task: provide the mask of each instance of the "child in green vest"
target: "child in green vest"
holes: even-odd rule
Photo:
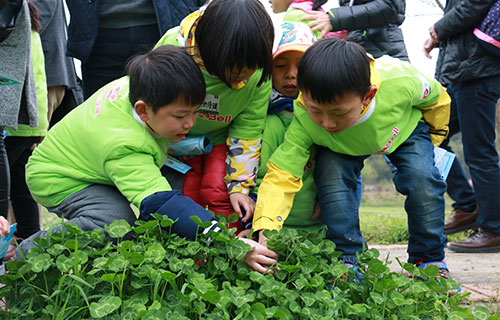
[[[150,221],[152,213],[163,214],[175,221],[171,231],[193,240],[197,233],[218,229],[217,223],[208,211],[170,187],[169,182],[161,175],[160,168],[166,161],[169,143],[182,140],[193,126],[205,96],[205,82],[198,66],[184,49],[171,46],[162,46],[146,54],[137,56],[127,64],[127,75],[106,85],[54,126],[33,153],[26,167],[27,182],[33,197],[50,211],[75,223],[83,230],[102,229],[116,219],[124,219],[133,225],[137,218]],[[274,261],[274,253],[248,239],[242,239],[257,248],[246,255],[245,261],[254,269],[260,271],[266,270],[258,261]],[[39,231],[20,244],[21,251],[25,252],[33,246],[32,239],[45,235],[47,231]],[[191,218],[195,214],[202,222],[211,221],[212,225],[201,231]],[[130,204],[139,209],[137,216]],[[62,231],[60,225],[54,231]]]
[[[281,33],[277,35],[280,40],[273,56],[273,67],[272,80],[273,86],[262,141],[262,149],[257,181],[257,187],[261,182],[267,171],[267,163],[272,154],[284,140],[285,133],[293,117],[293,100],[297,98],[299,93],[297,82],[297,68],[298,62],[303,53],[316,41],[314,34],[306,24],[295,22],[283,22],[280,27]],[[320,232],[325,226],[319,218],[319,204],[316,206],[316,189],[313,176],[315,153],[313,150],[309,159],[304,167],[303,186],[296,195],[289,215],[283,227],[299,228],[313,232]],[[253,199],[258,199],[258,187],[250,194]]]
[[[356,199],[356,181],[363,166],[363,161],[373,154],[386,154],[398,170],[394,178],[396,189],[406,197],[405,208],[407,212],[410,237],[408,246],[409,262],[424,267],[432,263],[439,267],[444,278],[448,278],[448,270],[445,261],[446,238],[443,234],[444,220],[444,194],[446,185],[434,163],[434,145],[438,145],[447,135],[450,99],[439,83],[420,72],[410,64],[387,56],[373,60],[359,44],[333,38],[318,41],[305,52],[298,65],[298,86],[301,92],[294,104],[294,117],[285,135],[284,141],[270,159],[267,172],[260,187],[253,225],[255,230],[280,229],[287,218],[295,195],[303,185],[303,168],[310,157],[312,144],[319,145],[314,177],[321,209],[321,215],[328,228],[326,237],[335,243],[338,250],[342,251],[341,259],[347,263],[356,264],[356,256],[366,245],[359,228],[358,205]],[[259,241],[266,242],[264,236]]]
[[[271,89],[272,53],[274,30],[271,19],[259,0],[213,0],[206,6],[186,17],[179,27],[169,30],[159,41],[159,45],[166,44],[187,47],[201,70],[207,87],[207,94],[199,112],[197,122],[188,134],[194,137],[210,134],[213,146],[212,150],[209,154],[195,156],[186,163],[193,168],[182,177],[184,194],[215,213],[228,216],[234,212],[238,213],[243,222],[250,221],[255,204],[252,199],[248,196],[255,184],[261,149],[261,141]],[[242,230],[240,221],[228,226]]]

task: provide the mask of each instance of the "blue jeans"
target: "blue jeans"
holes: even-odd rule
[[[462,133],[462,138],[465,162],[469,168],[479,211],[479,215],[476,222],[478,227],[500,236],[500,169],[498,163],[499,159],[495,144],[496,133],[495,129],[496,109],[496,104],[500,96],[500,76],[494,76],[450,85],[447,90],[452,100],[452,112],[454,107],[458,116],[459,129]],[[465,182],[460,180],[465,187]]]
[[[428,131],[428,127],[425,123],[420,122],[409,138],[392,153],[388,157],[392,164],[397,168],[397,172],[393,178],[397,191],[406,196],[405,207],[408,217],[408,224],[410,236],[408,247],[409,263],[436,261],[444,259],[444,251],[447,241],[443,234],[444,222],[444,193],[446,189],[446,182],[441,179],[439,171],[434,165],[434,157],[433,146]],[[315,178],[321,209],[321,216],[328,228],[326,237],[334,242],[338,250],[343,252],[340,258],[346,262],[356,263],[356,253],[361,252],[366,243],[360,231],[358,203],[356,199],[356,182],[363,166],[363,161],[370,156],[352,156],[336,153],[326,148],[319,148],[315,172]]]

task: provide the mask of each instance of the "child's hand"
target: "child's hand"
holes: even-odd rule
[[[313,214],[311,218],[311,220],[316,221],[314,220],[319,220],[321,218],[321,214],[319,202],[316,202],[315,205]]]
[[[248,238],[248,236],[250,233],[251,229],[247,229],[245,230],[244,230],[237,234],[237,237],[242,238]]]
[[[258,239],[260,244],[262,244],[262,245],[267,247],[267,236],[266,238],[263,234],[264,230],[260,230],[258,233]]]
[[[239,214],[240,219],[244,222],[246,222],[250,220],[253,215],[255,208],[256,205],[253,199],[252,200],[249,196],[242,193],[233,193],[229,195],[229,196],[231,204],[232,205],[235,212]],[[245,217],[244,218],[241,209],[242,206],[246,213]]]
[[[9,234],[10,232],[10,226],[8,221],[2,216],[0,216],[0,237],[2,237]]]
[[[244,238],[239,239],[252,246],[253,250],[247,253],[243,260],[245,262],[250,266],[252,270],[257,271],[263,273],[273,273],[273,270],[268,267],[277,262],[277,254],[273,251],[269,249],[265,246],[254,241],[250,239]]]
[[[311,20],[308,25],[313,32],[320,31],[320,32],[317,38],[319,40],[323,38],[328,32],[332,31],[332,27],[330,19],[328,14],[324,12],[316,11],[310,11],[309,14],[301,18],[302,21],[306,21]]]

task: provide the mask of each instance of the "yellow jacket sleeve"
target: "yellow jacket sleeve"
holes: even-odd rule
[[[291,209],[295,195],[302,187],[302,179],[298,178],[274,165],[272,162],[268,162],[267,168],[267,172],[260,186],[253,222],[253,230],[268,229],[280,229],[288,215]]]
[[[445,90],[441,85],[441,93],[438,101],[434,104],[429,106],[419,107],[423,115],[423,119],[429,126],[429,133],[431,137],[432,141],[435,146],[439,146],[444,140],[448,135],[449,129],[450,109],[451,99]]]

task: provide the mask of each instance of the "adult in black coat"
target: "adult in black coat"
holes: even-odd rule
[[[435,76],[446,88],[452,100],[449,138],[461,130],[465,161],[470,171],[474,191],[470,186],[458,161],[454,162],[448,178],[448,193],[454,201],[455,213],[445,226],[444,233],[449,234],[468,229],[477,228],[466,241],[449,243],[449,249],[460,252],[500,252],[500,168],[498,164],[499,159],[495,144],[496,128],[496,107],[500,94],[500,58],[482,48],[473,36],[473,29],[479,25],[491,6],[497,0],[447,0],[444,16],[429,29],[430,35],[424,44],[424,52],[430,59],[430,51],[439,45],[439,53]],[[450,150],[447,139],[442,146]]]
[[[205,3],[205,0],[131,0],[127,1],[101,0],[75,1],[66,0],[71,17],[68,32],[68,55],[79,59],[82,63],[82,75],[84,96],[87,98],[105,84],[122,76],[125,64],[131,56],[145,52],[153,47],[163,34],[171,28],[179,24],[184,17]]]
[[[328,32],[333,31],[348,30],[348,39],[362,45],[368,53],[372,54],[376,58],[386,55],[408,61],[408,56],[404,40],[402,31],[399,26],[402,24],[405,18],[405,11],[406,5],[405,0],[356,0],[352,1],[352,6],[350,0],[339,0],[340,7],[328,10],[327,13],[316,11],[311,12],[310,15],[304,17],[303,20],[312,20],[309,24],[313,31],[320,30],[320,38]]]

